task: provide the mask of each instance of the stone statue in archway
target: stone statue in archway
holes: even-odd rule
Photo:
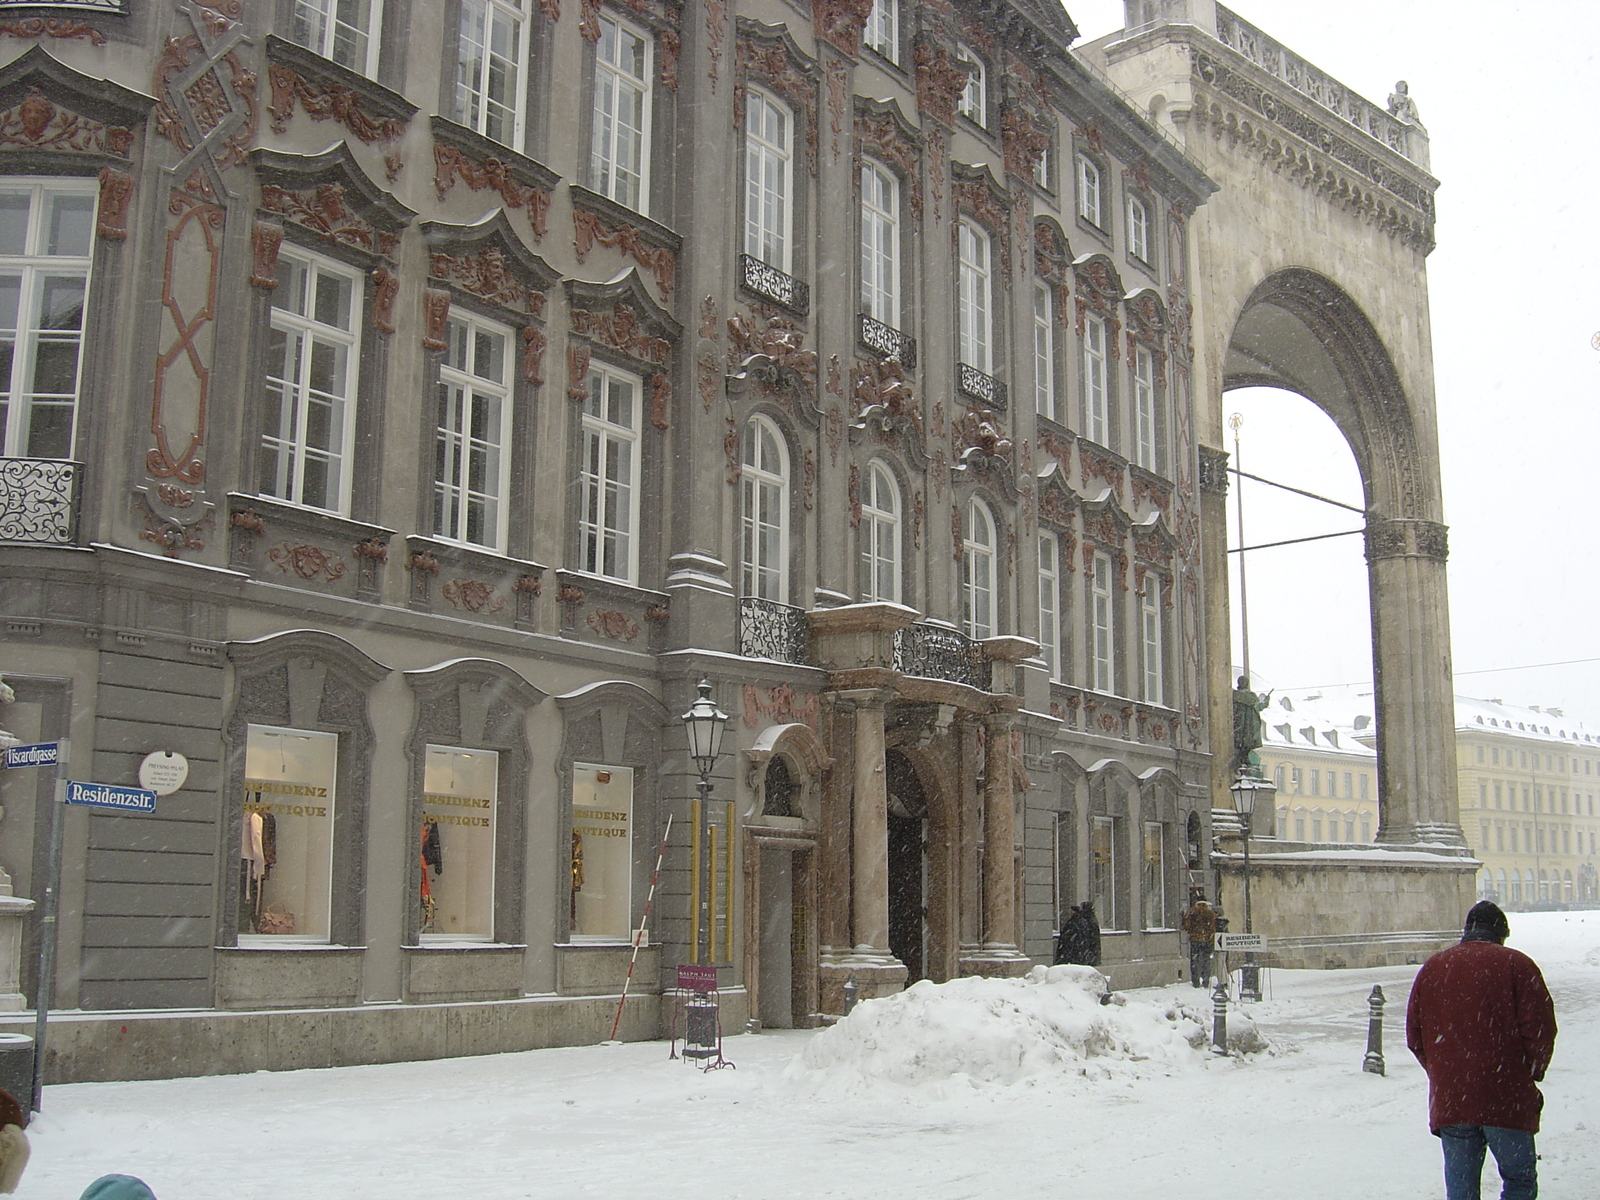
[[[1271,693],[1259,695],[1250,688],[1248,676],[1240,675],[1233,693],[1233,756],[1232,771],[1235,775],[1243,768],[1248,768],[1251,774],[1260,776],[1260,758],[1256,752],[1264,742],[1264,726],[1260,715],[1270,701]]]

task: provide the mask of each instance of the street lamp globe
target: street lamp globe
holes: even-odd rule
[[[689,710],[680,717],[686,730],[690,755],[702,777],[708,776],[720,754],[720,748],[729,717],[717,707],[711,696],[711,684],[703,678],[698,685],[699,694]]]

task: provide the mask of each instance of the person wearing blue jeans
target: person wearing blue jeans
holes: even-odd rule
[[[1535,1136],[1539,1129],[1543,1098],[1537,1086],[1551,1061],[1557,1031],[1552,1000],[1538,967],[1530,958],[1503,944],[1509,935],[1509,919],[1494,903],[1482,900],[1469,910],[1462,942],[1429,958],[1415,977],[1407,1004],[1407,1045],[1429,1076],[1429,1129],[1442,1140],[1447,1200],[1479,1200],[1485,1151],[1493,1152],[1503,1182],[1501,1200],[1533,1200],[1537,1195]]]
[[[1480,1184],[1486,1149],[1493,1153],[1502,1181],[1502,1200],[1533,1200],[1537,1195],[1535,1136],[1527,1131],[1472,1125],[1453,1125],[1440,1128],[1439,1135],[1443,1149],[1447,1196],[1452,1200],[1480,1200]]]

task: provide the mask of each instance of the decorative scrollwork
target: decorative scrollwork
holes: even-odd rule
[[[985,691],[991,689],[992,665],[981,644],[955,630],[919,623],[899,630],[895,633],[893,667],[904,675],[961,683]]]
[[[9,458],[0,460],[0,542],[55,545],[70,545],[73,540],[76,513],[75,487],[81,464],[65,461]]]
[[[759,658],[801,665],[809,663],[809,627],[803,609],[758,597],[745,596],[740,599],[740,653],[747,658]]]

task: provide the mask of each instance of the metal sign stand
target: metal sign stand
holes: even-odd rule
[[[719,994],[715,966],[681,965],[677,969],[677,1002],[674,1006],[671,1027],[669,1058],[679,1058],[676,1046],[680,1014],[684,1025],[682,1059],[698,1064],[704,1062],[703,1071],[737,1066],[723,1057]]]

